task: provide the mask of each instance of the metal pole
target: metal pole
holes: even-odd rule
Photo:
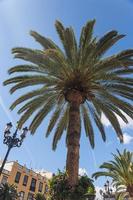
[[[4,138],[3,143],[7,145],[8,147],[8,149],[4,159],[0,168],[0,177],[1,175],[6,162],[11,149],[14,147],[19,147],[21,146],[23,141],[26,136],[27,131],[28,133],[28,129],[27,127],[23,128],[22,134],[21,134],[19,139],[17,136],[18,127],[17,126],[16,130],[12,136],[10,136],[10,130],[12,126],[12,124],[10,123],[8,123],[6,129],[4,133]]]
[[[6,162],[11,149],[11,147],[8,147],[8,149],[4,159],[0,168],[0,177],[1,175]]]

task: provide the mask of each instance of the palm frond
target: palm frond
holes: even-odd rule
[[[93,176],[91,177],[96,179],[102,176],[112,177],[112,176],[109,172],[105,172],[99,171],[101,172],[97,172],[92,175]]]
[[[118,115],[120,116],[125,123],[127,123],[127,120],[123,114],[124,113],[125,113],[132,118],[133,118],[133,108],[131,104],[126,102],[125,100],[118,98],[120,97],[115,96],[107,91],[110,89],[106,88],[108,89],[100,87],[99,90],[100,95],[99,93],[98,97],[99,95],[101,99],[102,97],[103,102],[105,101],[106,104],[107,102],[109,106],[110,103],[111,107],[110,108]],[[96,106],[94,107],[98,107],[98,106],[94,101],[95,101],[94,99],[93,103]],[[122,113],[120,113],[120,110],[124,112]],[[101,90],[103,91],[100,92],[100,90]]]
[[[34,75],[27,75],[23,76],[19,76],[9,79],[4,82],[4,85],[7,85],[16,83],[15,86],[13,86],[10,90],[11,95],[13,93],[17,90],[25,87],[36,85],[52,85],[57,83],[57,79],[53,78],[54,77],[49,77],[38,75],[32,76]]]
[[[58,45],[55,44],[52,40],[41,35],[35,31],[30,31],[30,35],[33,37],[35,37],[33,38],[43,46],[44,50],[49,49],[55,49],[60,50],[60,47],[59,49]]]
[[[92,21],[88,21],[84,27],[83,27],[81,32],[79,45],[79,49],[84,50],[84,49],[88,44],[89,46],[89,44],[91,41],[93,33],[93,31],[96,20],[90,20]]]
[[[55,99],[53,95],[52,97],[50,97],[48,98],[46,103],[45,104],[42,108],[42,109],[38,111],[38,112],[32,121],[29,127],[29,131],[30,130],[32,134],[34,134],[36,130],[39,126],[43,120],[47,115],[53,108],[56,102],[56,97]]]
[[[52,90],[53,89],[48,89],[48,87],[42,87],[42,88],[35,90],[32,91],[25,94],[21,96],[13,102],[11,106],[10,105],[10,109],[13,110],[15,107],[23,102],[33,98],[36,96],[39,96],[45,93],[45,94]]]
[[[118,31],[111,31],[109,32],[102,37],[97,43],[97,48],[96,46],[95,54],[93,55],[97,56],[101,56],[111,47],[119,40],[125,36],[126,35],[120,35],[116,32]]]
[[[120,142],[123,142],[123,134],[119,123],[117,118],[113,112],[107,107],[107,103],[106,106],[99,100],[97,102],[95,99],[94,103],[95,101],[97,105],[98,104],[101,109],[107,118],[110,122],[112,126],[116,132],[118,137],[120,140]]]
[[[48,101],[47,100],[51,97],[55,97],[57,96],[52,93],[48,93],[38,96],[35,98],[31,100],[26,103],[18,110],[18,114],[20,114],[26,111],[28,108],[33,107],[35,107],[33,106],[37,104],[35,103],[40,103],[40,107],[42,104],[46,104],[44,103]]]
[[[68,125],[69,117],[68,118],[69,112],[69,106],[67,106],[59,120],[56,130],[54,134],[53,142],[52,146],[53,150],[55,150],[57,146],[57,144],[61,137],[64,131]]]
[[[88,107],[93,119],[94,119],[94,121],[101,134],[103,141],[106,141],[106,136],[105,132],[104,127],[101,121],[101,116],[99,116],[99,114],[94,107],[95,106],[93,106],[88,103],[88,105],[87,103]]]
[[[58,105],[54,112],[51,118],[47,129],[46,136],[47,138],[54,127],[60,116],[61,114],[62,116],[62,112],[63,106],[60,105],[59,107]]]
[[[15,58],[23,59],[24,60],[32,63],[38,66],[39,66],[38,69],[39,71],[39,67],[40,68],[45,71],[45,73],[49,74],[53,76],[54,75],[56,77],[61,78],[60,73],[59,74],[60,67],[59,63],[56,63],[54,59],[50,59],[45,53],[44,51],[39,50],[35,50],[27,48],[23,48],[17,47],[12,49],[12,53],[13,53]]]
[[[84,105],[81,106],[83,119],[85,131],[86,132],[86,136],[89,137],[90,145],[91,143],[91,145],[93,149],[95,145],[94,140],[94,133],[90,118],[90,117],[87,107]]]
[[[96,20],[91,20],[93,21],[88,21],[84,27],[82,29],[80,37],[79,46],[79,65],[82,65],[85,60],[87,59],[84,59],[88,56],[89,50],[89,48],[91,53],[92,51],[91,52],[93,43],[92,38],[93,32],[95,21]]]
[[[72,28],[70,27],[71,28],[67,28],[65,29],[61,23],[62,22],[56,21],[55,26],[58,34],[63,45],[65,52],[66,55],[69,62],[69,65],[70,63],[72,67],[73,66],[72,64],[76,65],[75,64],[76,60],[77,61],[76,57],[77,59],[77,44],[74,32]]]

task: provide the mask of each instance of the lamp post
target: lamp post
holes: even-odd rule
[[[109,183],[108,179],[104,185],[104,190],[100,190],[100,194],[103,198],[105,200],[115,200],[115,194],[113,192],[110,182]]]
[[[19,138],[18,136],[17,138],[18,126],[15,131],[11,136],[11,132],[10,131],[12,127],[12,123],[10,122],[11,123],[7,123],[4,133],[4,138],[3,143],[7,145],[8,147],[8,149],[4,159],[0,168],[0,177],[2,173],[2,171],[7,160],[8,156],[10,152],[13,147],[20,147],[22,145],[24,138],[25,138],[28,131],[28,128],[26,127],[22,129],[22,132]]]

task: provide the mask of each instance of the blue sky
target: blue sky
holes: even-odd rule
[[[4,126],[7,122],[11,121],[15,124],[19,117],[16,111],[10,112],[8,109],[10,105],[21,92],[17,92],[14,96],[9,94],[9,87],[2,87],[2,83],[8,76],[7,71],[10,67],[22,62],[18,60],[14,60],[11,54],[11,48],[17,46],[24,46],[34,48],[41,48],[29,35],[29,30],[35,30],[48,37],[52,38],[55,42],[60,43],[55,30],[54,25],[56,19],[61,20],[66,26],[70,25],[74,27],[77,38],[79,37],[81,27],[85,24],[87,20],[96,18],[97,22],[95,28],[95,34],[100,37],[103,34],[110,30],[115,29],[121,33],[128,35],[113,48],[108,53],[108,55],[124,49],[131,48],[133,47],[133,2],[129,0],[66,0],[2,0],[0,2],[0,78],[0,122],[0,157],[4,157],[7,148],[2,143]],[[9,160],[18,160],[21,164],[25,164],[29,167],[34,168],[43,168],[49,171],[56,172],[57,169],[63,169],[65,165],[66,155],[66,150],[64,137],[60,142],[56,151],[54,153],[51,149],[52,135],[47,139],[44,138],[46,128],[48,123],[48,117],[39,128],[34,136],[28,135],[22,147],[18,149],[13,149],[9,157]],[[107,142],[103,143],[97,130],[95,130],[95,140],[96,146],[94,150],[91,149],[88,139],[85,136],[83,130],[82,132],[80,156],[80,167],[86,169],[89,175],[90,175],[97,170],[99,165],[104,161],[111,159],[111,152],[116,152],[116,148],[121,150],[125,148],[133,151],[133,144],[132,140],[133,134],[132,130],[133,128],[133,123],[132,119],[127,127],[121,121],[126,140],[126,144],[120,145],[113,130],[104,117],[102,121],[106,124]],[[100,179],[94,183],[97,185],[102,186],[104,179]]]

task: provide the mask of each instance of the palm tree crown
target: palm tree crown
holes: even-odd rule
[[[31,132],[34,133],[43,120],[50,111],[54,111],[53,112],[46,134],[48,136],[56,123],[57,125],[53,142],[53,149],[55,149],[58,141],[62,135],[63,131],[67,129],[69,121],[69,109],[70,95],[71,91],[77,93],[77,95],[81,96],[81,103],[80,110],[84,123],[86,134],[89,137],[92,147],[94,147],[94,136],[93,127],[91,122],[93,118],[102,135],[104,141],[106,138],[103,126],[100,117],[102,112],[104,113],[111,123],[121,141],[122,141],[122,132],[119,123],[115,114],[119,115],[126,124],[128,122],[123,112],[133,118],[133,113],[132,106],[124,100],[129,99],[133,100],[133,87],[132,89],[133,82],[133,78],[124,76],[132,73],[133,69],[128,67],[129,66],[133,65],[133,50],[126,50],[112,56],[103,59],[103,57],[107,50],[119,40],[124,37],[124,35],[120,35],[115,31],[110,31],[101,38],[99,40],[93,36],[93,29],[95,22],[95,20],[89,22],[83,27],[80,38],[79,45],[77,45],[76,39],[72,28],[64,28],[62,24],[57,20],[55,26],[64,48],[64,51],[59,48],[53,41],[38,34],[37,32],[31,31],[31,35],[42,45],[44,49],[40,50],[25,48],[14,48],[12,51],[16,58],[19,58],[28,61],[33,64],[19,65],[9,69],[9,74],[26,72],[26,74],[14,77],[5,81],[3,85],[11,84],[15,84],[10,91],[12,93],[19,89],[30,86],[39,86],[39,88],[22,96],[12,104],[11,109],[13,109],[19,104],[28,100],[28,103],[21,107],[18,112],[19,114],[23,113],[18,124],[20,128],[26,120],[33,115],[34,111],[38,111],[35,116],[30,125]]]
[[[108,176],[112,178],[113,179],[113,183],[116,188],[117,188],[117,192],[120,192],[125,190],[129,193],[132,198],[133,196],[133,153],[130,152],[126,150],[123,151],[123,153],[120,153],[117,149],[118,155],[113,154],[114,160],[111,160],[113,161],[103,163],[100,167],[101,169],[105,169],[105,171],[102,171],[94,173],[93,175],[96,179],[101,176]]]
[[[124,37],[114,30],[109,32],[99,39],[93,36],[93,32],[95,20],[88,21],[82,29],[79,42],[78,44],[72,27],[66,28],[58,21],[56,21],[55,26],[60,39],[63,46],[63,50],[50,39],[42,36],[36,32],[31,31],[31,35],[42,45],[43,49],[39,50],[26,48],[14,48],[12,51],[16,58],[22,59],[29,62],[26,64],[16,66],[9,69],[9,74],[14,74],[18,73],[21,75],[17,75],[5,81],[3,85],[13,84],[13,85],[9,92],[13,93],[17,90],[31,86],[35,86],[35,90],[26,93],[18,98],[11,106],[11,110],[21,103],[21,106],[18,111],[21,116],[19,123],[19,128],[31,117],[31,122],[29,128],[32,134],[34,134],[37,128],[48,114],[52,112],[52,115],[46,133],[47,138],[56,125],[53,141],[53,148],[55,151],[58,142],[65,130],[67,133],[66,142],[68,151],[67,154],[67,162],[66,169],[71,180],[69,180],[70,184],[76,185],[78,180],[79,152],[81,129],[81,118],[83,121],[86,135],[89,139],[91,145],[94,149],[95,144],[94,139],[94,122],[98,128],[104,141],[106,140],[105,131],[101,119],[101,113],[104,113],[110,122],[121,142],[123,141],[123,134],[118,120],[116,114],[126,123],[128,123],[125,113],[133,119],[133,108],[130,102],[133,98],[133,80],[130,75],[133,73],[133,49],[129,49],[108,57],[104,55],[117,41]]]

